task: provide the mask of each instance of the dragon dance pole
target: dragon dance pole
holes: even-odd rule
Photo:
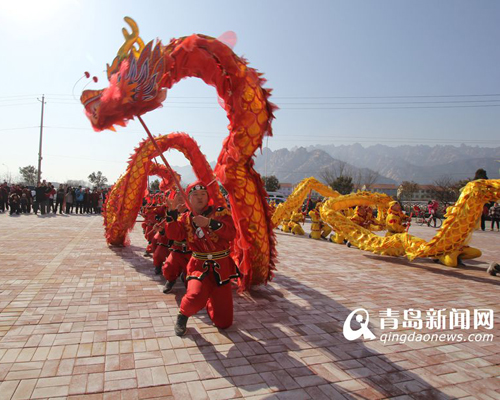
[[[138,118],[143,126],[147,134],[154,146],[158,152],[160,157],[164,163],[167,170],[169,172],[185,203],[193,213],[196,217],[196,214],[190,203],[187,195],[182,188],[180,182],[166,159],[163,154],[163,153],[143,120],[140,115]],[[206,229],[201,228],[204,233],[205,237],[210,248],[212,251],[215,247],[207,233]]]
[[[309,206],[309,203],[311,199],[312,194],[312,190],[310,190],[308,200],[306,206],[305,212],[303,213],[305,217],[306,216],[307,215]],[[303,226],[305,223],[305,218],[304,219],[304,220],[302,224]]]

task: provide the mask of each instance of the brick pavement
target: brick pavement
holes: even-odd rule
[[[132,234],[132,246],[125,248],[107,248],[102,235],[102,219],[96,216],[10,217],[0,213],[0,399],[70,398],[75,399],[234,399],[302,399],[385,398],[410,399],[446,398],[483,399],[500,398],[500,360],[498,304],[500,279],[486,275],[487,262],[500,260],[500,234],[496,232],[476,232],[472,243],[485,251],[481,258],[467,262],[466,267],[453,270],[424,259],[411,263],[403,259],[388,258],[330,243],[277,233],[280,261],[274,282],[243,294],[235,294],[235,325],[224,332],[214,328],[205,312],[189,320],[187,337],[179,338],[173,334],[173,324],[184,289],[178,283],[171,295],[161,293],[161,280],[153,274],[152,260],[142,258],[145,242],[138,228]],[[380,328],[378,312],[389,307],[395,310],[441,308],[493,309],[496,313],[493,342],[451,341],[415,342],[347,341],[342,334],[342,326],[348,314],[361,306],[372,315],[370,328],[377,337],[387,331]],[[417,235],[428,238],[433,228],[412,227]],[[397,333],[410,333],[416,330],[401,327]],[[461,332],[485,333],[484,329]]]

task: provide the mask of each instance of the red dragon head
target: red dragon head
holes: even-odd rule
[[[139,36],[138,26],[132,18],[124,17],[125,21],[129,24],[132,30],[130,34],[124,27],[122,31],[126,41],[119,50],[112,64],[107,66],[107,73],[110,84],[108,88],[100,90],[85,90],[82,94],[80,99],[85,108],[85,113],[90,120],[94,130],[99,131],[106,129],[114,130],[113,125],[125,126],[127,121],[159,107],[166,97],[166,89],[162,87],[162,81],[164,77],[166,68],[164,56],[164,48],[159,40],[154,46],[153,40],[146,45]]]

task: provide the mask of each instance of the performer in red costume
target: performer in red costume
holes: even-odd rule
[[[208,314],[216,327],[227,328],[233,324],[233,302],[230,281],[234,278],[238,278],[240,274],[238,268],[230,255],[231,243],[235,236],[236,231],[231,214],[226,208],[222,207],[215,208],[209,204],[210,200],[205,186],[200,182],[196,182],[188,187],[189,200],[193,209],[181,215],[178,220],[178,211],[168,211],[167,216],[167,224],[166,233],[169,238],[179,241],[186,239],[189,247],[193,251],[192,256],[187,266],[187,291],[181,302],[180,309],[174,330],[177,336],[183,336],[186,332],[188,318],[196,313],[206,306]],[[177,210],[181,205],[182,201],[180,196],[168,201],[170,210]],[[210,237],[210,242],[206,239],[206,235]]]
[[[158,275],[162,272],[162,266],[165,261],[170,253],[170,242],[169,238],[165,235],[165,222],[163,218],[162,220],[157,223],[154,228],[156,232],[155,238],[156,240],[157,246],[153,254],[153,262],[155,269],[155,274]]]
[[[156,222],[156,215],[154,207],[150,205],[147,205],[142,208],[141,213],[144,219],[143,224],[142,222],[143,232],[148,243],[148,245],[144,254],[146,256],[150,257],[154,250],[152,242],[154,238],[155,233],[153,228]]]
[[[182,241],[170,240],[170,248],[169,246],[170,253],[162,268],[162,273],[166,280],[165,286],[162,292],[166,294],[171,292],[178,277],[184,274],[184,280],[187,275],[187,265],[192,257],[192,252],[188,246],[186,239]],[[189,210],[184,206],[180,212],[183,213]]]
[[[171,241],[170,249],[170,253],[164,264],[162,270],[163,276],[165,277],[166,281],[163,291],[166,294],[171,292],[175,284],[178,277],[182,274],[187,275],[187,266],[192,256],[192,252],[189,248],[186,241]]]
[[[159,197],[155,197],[155,205],[151,209],[153,225],[152,227],[151,225],[148,235],[145,236],[149,243],[145,251],[154,255],[159,245],[160,234],[158,233],[161,228],[159,228],[164,220],[166,211],[166,207],[161,201]],[[164,260],[159,264],[158,275],[161,271],[161,265]]]

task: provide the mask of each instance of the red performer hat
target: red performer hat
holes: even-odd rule
[[[192,192],[204,190],[205,191],[207,191],[207,187],[199,180],[191,184],[187,187],[187,191],[188,195],[192,193]],[[208,195],[208,192],[207,193]]]
[[[210,195],[210,194],[207,190],[207,188],[202,181],[199,180],[189,185],[186,190],[188,196],[192,193],[196,191],[205,191],[207,194],[209,199],[208,204],[208,206],[213,206],[214,202]]]

